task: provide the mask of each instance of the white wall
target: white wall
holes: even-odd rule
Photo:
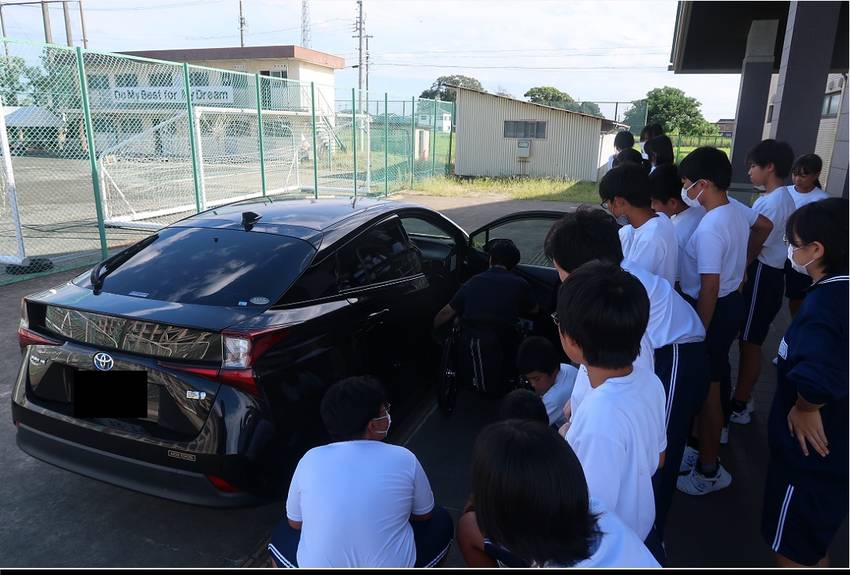
[[[483,176],[498,177],[519,175],[596,181],[600,149],[601,119],[532,105],[527,103],[465,90],[458,90],[456,114],[457,135],[456,174],[466,176]],[[527,162],[517,161],[516,138],[504,138],[504,124],[506,120],[547,121],[546,139],[532,139],[530,155]]]

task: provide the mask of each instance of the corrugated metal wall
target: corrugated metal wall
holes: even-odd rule
[[[456,120],[457,129],[456,174],[464,176],[484,176],[497,177],[522,175],[596,181],[599,155],[601,120],[583,115],[562,112],[486,94],[458,89]],[[546,121],[546,139],[532,139],[530,155],[527,162],[517,161],[516,138],[504,138],[504,124],[505,120],[520,121]]]
[[[823,185],[826,186],[829,174],[829,170],[836,138],[838,123],[838,117],[821,119],[817,138],[815,152],[823,161],[823,166],[820,179]]]

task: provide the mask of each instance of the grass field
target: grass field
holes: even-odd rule
[[[414,193],[435,196],[481,196],[496,195],[505,196],[511,199],[560,201],[582,203],[600,203],[596,183],[584,181],[572,181],[524,178],[478,178],[470,180],[464,180],[457,178],[435,178],[417,182]]]

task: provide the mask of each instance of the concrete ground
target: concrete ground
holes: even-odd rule
[[[0,485],[0,564],[9,567],[215,567],[269,565],[264,548],[269,532],[282,515],[282,503],[237,510],[215,510],[162,500],[84,478],[33,459],[16,448],[10,414],[10,393],[20,362],[16,333],[20,297],[72,278],[77,272],[66,272],[0,288],[0,462]],[[712,567],[772,567],[771,551],[759,535],[762,492],[767,459],[766,422],[775,383],[769,361],[789,320],[784,309],[765,343],[764,373],[756,389],[756,415],[751,425],[732,427],[729,444],[721,452],[721,459],[734,477],[730,488],[699,499],[676,493],[668,524],[667,548],[671,566]],[[469,393],[460,393],[456,412],[448,419],[430,405],[423,405],[421,417],[408,422],[395,439],[416,453],[429,476],[436,498],[456,519],[468,496],[471,449],[478,430],[495,418],[497,405]],[[511,201],[502,198],[431,198],[412,195],[404,199],[438,209],[468,232],[504,214],[533,209],[563,209],[564,203]],[[831,558],[834,566],[848,566],[847,521],[833,543]],[[444,566],[464,566],[455,546]]]

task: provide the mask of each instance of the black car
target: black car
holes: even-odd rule
[[[528,212],[499,219],[469,236],[445,216],[421,206],[377,200],[263,200],[235,203],[197,214],[159,231],[63,285],[24,298],[19,336],[23,359],[11,399],[19,447],[35,457],[71,471],[142,492],[191,503],[218,506],[244,505],[279,494],[301,453],[327,440],[317,407],[327,385],[344,376],[367,373],[377,376],[386,384],[397,422],[429,393],[439,361],[439,347],[430,333],[433,317],[466,278],[487,268],[486,242],[496,238],[513,238],[524,256],[516,271],[531,281],[545,314],[552,310],[558,275],[542,254],[545,234],[561,212]]]

